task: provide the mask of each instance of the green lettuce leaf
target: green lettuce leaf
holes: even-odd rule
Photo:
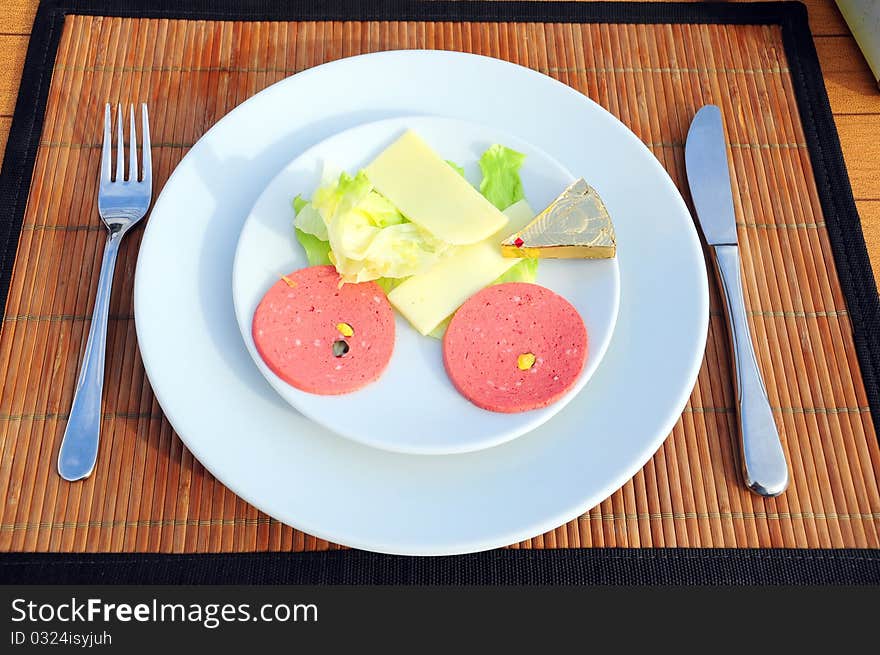
[[[400,224],[407,220],[393,204],[386,198],[373,189],[357,206],[356,211],[361,212],[367,215],[373,225],[382,228]]]
[[[329,256],[330,250],[330,245],[328,241],[321,240],[313,235],[306,233],[299,229],[295,229],[296,238],[305,251],[309,266],[330,265],[331,261]],[[378,278],[376,281],[387,295],[406,278]]]
[[[483,175],[479,189],[483,196],[502,211],[516,202],[524,198],[524,193],[519,171],[525,159],[525,155],[501,145],[496,144],[491,146],[484,152],[479,161],[479,165]]]
[[[449,160],[446,160],[446,163],[456,171],[460,175],[465,178],[465,173],[464,168],[459,165]]]
[[[331,251],[331,259],[345,282],[362,282],[384,277],[402,278],[427,270],[448,246],[411,222],[406,222],[381,229],[358,223],[357,212],[349,212],[341,217],[337,217],[329,228]]]
[[[536,279],[539,260],[537,259],[523,258],[495,280],[491,285],[514,282],[519,282],[534,283]]]
[[[330,247],[329,242],[320,239],[299,229],[295,229],[296,237],[300,244],[303,248],[310,266],[329,265],[331,262],[329,257]]]
[[[345,172],[341,173],[336,181],[321,186],[314,192],[311,202],[320,213],[328,227],[335,216],[346,213],[361,203],[372,190],[372,185],[364,172],[360,171],[357,175],[352,176]]]
[[[321,214],[312,203],[305,202],[296,213],[294,224],[295,228],[305,233],[313,236],[322,241],[328,241],[328,234],[327,227]]]
[[[454,315],[452,314],[439,323],[432,331],[427,334],[427,336],[435,339],[442,340],[449,325]]]
[[[296,238],[304,250],[310,266],[326,265],[330,264],[329,254],[330,248],[326,235],[326,229],[320,216],[309,201],[305,200],[300,194],[293,199],[293,206],[296,217],[294,222]],[[324,238],[317,237],[313,231],[317,228],[318,233],[323,232]],[[320,224],[319,229],[315,222],[315,216]],[[305,230],[300,226],[304,224]]]
[[[299,214],[303,207],[310,203],[303,198],[301,194],[296,195],[292,202],[295,214]]]
[[[386,295],[388,294],[395,288],[400,284],[408,278],[397,278],[383,277],[375,280],[378,285],[382,288]]]
[[[334,265],[344,281],[354,283],[384,278],[404,278],[427,269],[449,246],[410,221],[386,198],[374,190],[364,171],[360,171],[354,177],[344,172],[335,177],[327,177],[309,202],[298,196],[294,200],[296,215],[294,222],[298,239],[305,249],[311,265],[316,261]]]

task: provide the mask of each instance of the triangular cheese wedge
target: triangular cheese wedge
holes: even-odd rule
[[[501,245],[502,254],[507,257],[522,258],[613,258],[616,253],[615,232],[608,212],[598,193],[583,180],[579,179],[572,184],[529,224],[503,241]]]

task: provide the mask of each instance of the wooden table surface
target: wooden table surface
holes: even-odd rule
[[[875,279],[880,279],[880,162],[880,94],[872,75],[833,0],[804,0],[810,14],[810,22],[843,149],[874,269]],[[16,99],[18,86],[30,32],[38,0],[2,0],[3,8],[0,12],[0,124],[0,153],[4,150]]]

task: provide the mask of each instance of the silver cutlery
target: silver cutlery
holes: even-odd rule
[[[98,200],[99,214],[108,232],[99,278],[96,299],[88,339],[68,421],[59,453],[58,470],[62,478],[71,481],[87,478],[93,471],[97,457],[102,415],[101,411],[107,330],[112,283],[120,243],[129,229],[145,216],[151,203],[152,173],[147,104],[141,104],[142,134],[142,163],[139,174],[134,106],[130,105],[129,168],[125,176],[125,155],[122,105],[117,105],[116,169],[111,172],[112,147],[110,103],[105,106],[103,145]]]
[[[751,491],[763,496],[778,496],[788,486],[788,470],[779,435],[755,355],[747,318],[740,274],[738,239],[721,112],[717,106],[707,105],[698,111],[691,124],[686,141],[685,156],[688,181],[699,222],[707,243],[711,246],[727,311],[736,381],[736,398],[743,473],[746,485]]]

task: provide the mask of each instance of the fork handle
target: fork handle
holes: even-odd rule
[[[59,453],[58,471],[62,478],[71,481],[87,478],[92,472],[96,463],[99,440],[107,331],[112,284],[119,247],[123,233],[120,229],[111,230],[105,245],[94,308],[86,347],[68,421]]]

